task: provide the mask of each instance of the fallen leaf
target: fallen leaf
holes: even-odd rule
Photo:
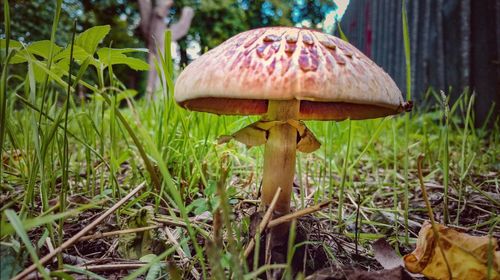
[[[410,254],[404,256],[405,267],[412,273],[421,273],[431,279],[488,279],[488,256],[491,261],[490,274],[491,279],[500,279],[500,274],[499,270],[500,262],[500,252],[496,251],[498,247],[496,239],[487,236],[477,237],[462,233],[442,225],[436,224],[438,235],[437,239],[430,223],[426,222],[422,227],[418,236],[416,249]],[[452,274],[450,278],[448,267]],[[441,251],[440,246],[444,253],[444,257]]]
[[[372,244],[375,259],[381,264],[384,269],[391,269],[400,266],[404,265],[402,258],[398,256],[392,247],[384,238],[380,238]]]

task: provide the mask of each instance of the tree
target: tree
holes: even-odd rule
[[[316,28],[316,24],[324,20],[326,13],[337,8],[333,1],[322,0],[306,1],[290,0],[286,1],[278,0],[242,0],[238,1],[230,0],[205,0],[201,1],[191,0],[177,0],[173,9],[180,9],[180,7],[188,5],[196,9],[196,20],[191,25],[188,35],[179,41],[181,56],[180,64],[184,65],[189,62],[185,53],[189,42],[196,41],[200,46],[202,51],[213,48],[232,36],[244,31],[265,26],[293,26],[306,21],[310,23],[312,28]]]
[[[164,35],[166,28],[165,20],[169,17],[171,7],[175,4],[173,0],[158,0],[154,1],[148,0],[139,0],[139,8],[141,17],[140,26],[140,30],[146,42],[147,47],[149,51],[148,62],[150,66],[148,75],[146,92],[150,95],[155,91],[158,74],[154,64],[154,60],[157,53],[157,49],[164,49]],[[178,22],[169,26],[172,33],[172,41],[176,41],[185,36],[189,29],[195,11],[190,6],[185,6],[182,10],[180,18]]]

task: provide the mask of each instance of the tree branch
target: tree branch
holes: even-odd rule
[[[157,16],[163,19],[168,16],[169,11],[172,6],[173,6],[174,2],[173,0],[157,0],[156,3],[155,12],[155,16]]]
[[[141,31],[143,34],[144,38],[149,38],[149,31],[151,12],[152,8],[152,4],[150,0],[138,0],[140,15],[140,27]]]
[[[170,28],[172,35],[172,41],[176,41],[183,37],[188,33],[191,23],[192,20],[194,16],[194,9],[188,6],[182,9],[181,16],[179,20],[179,21],[174,24],[172,24]]]

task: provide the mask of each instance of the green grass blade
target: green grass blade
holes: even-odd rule
[[[345,185],[345,183],[347,175],[348,164],[350,153],[352,141],[352,121],[349,119],[347,120],[348,124],[348,140],[346,154],[344,160],[342,169],[341,182],[339,193],[338,216],[338,223],[344,225],[343,220],[343,213]],[[344,227],[344,226],[339,227],[341,233],[342,232]]]
[[[39,258],[36,252],[36,250],[33,246],[26,232],[23,227],[23,225],[21,221],[13,210],[8,209],[5,211],[5,215],[10,222],[17,234],[21,239],[30,255],[34,264],[36,265],[39,272],[40,272],[44,279],[50,279],[49,275],[39,261]]]

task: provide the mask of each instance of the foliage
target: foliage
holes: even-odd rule
[[[97,74],[103,82],[103,71],[113,65],[123,64],[135,70],[139,70],[143,71],[148,69],[148,65],[142,60],[127,56],[128,53],[141,52],[145,52],[145,49],[138,49],[128,48],[124,49],[98,48],[98,46],[110,31],[110,26],[95,26],[83,32],[77,36],[74,48],[74,54],[75,61],[81,64],[88,60],[90,64],[94,66]],[[60,79],[63,75],[67,77],[70,55],[70,46],[63,48],[46,40],[34,42],[25,47],[19,42],[12,40],[11,45],[15,52],[10,64],[28,63],[33,67],[36,81],[42,82],[46,75],[50,75],[54,79]],[[49,57],[51,47],[54,51],[53,66],[49,69],[46,61]],[[0,42],[3,46],[5,41],[3,38]]]
[[[324,0],[306,1],[290,0],[286,1],[268,0],[249,1],[219,0],[206,0],[202,1],[184,0],[179,0],[175,2],[177,9],[187,5],[192,6],[196,9],[195,14],[188,37],[180,41],[181,51],[186,49],[190,41],[194,40],[198,42],[203,53],[206,48],[210,49],[218,45],[230,37],[246,30],[267,26],[293,26],[299,24],[304,21],[310,22],[310,26],[314,28],[323,20],[327,12],[336,9],[334,2]],[[187,62],[187,58],[183,57],[181,61],[181,65]]]

